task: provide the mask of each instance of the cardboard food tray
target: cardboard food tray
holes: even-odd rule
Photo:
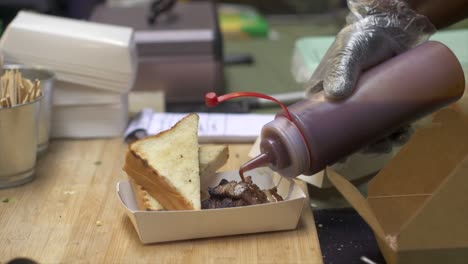
[[[468,189],[468,117],[461,112],[450,109],[444,109],[435,114],[431,124],[418,130],[411,139],[388,165],[376,175],[369,184],[367,199],[363,197],[355,187],[345,178],[331,168],[327,168],[327,173],[328,178],[365,220],[373,230],[385,259],[389,263],[468,263],[468,197],[466,193]]]
[[[133,224],[142,243],[151,243],[210,237],[295,229],[298,223],[306,198],[305,192],[292,181],[282,180],[278,186],[278,192],[286,201],[233,208],[204,210],[168,211],[139,211],[129,181],[122,181],[117,183],[117,194],[123,208]],[[257,170],[250,174],[254,183],[263,189],[270,188],[278,184],[280,176],[269,173],[265,170]],[[212,178],[201,179],[201,190],[206,191],[209,186],[216,186],[223,179],[240,181],[237,170],[215,174]]]

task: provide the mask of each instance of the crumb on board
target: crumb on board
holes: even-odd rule
[[[11,197],[7,197],[3,198],[0,198],[0,200],[4,203],[11,203],[16,201],[16,199]]]
[[[96,226],[101,226],[104,224],[99,220],[96,221]]]

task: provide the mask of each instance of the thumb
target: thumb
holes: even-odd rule
[[[356,83],[359,77],[361,70],[361,65],[359,60],[355,59],[354,54],[350,53],[340,53],[334,58],[334,62],[330,64],[329,68],[328,68],[323,81],[323,86],[324,92],[327,98],[337,100],[345,98],[351,95],[354,89]]]
[[[326,71],[323,86],[324,91],[327,98],[338,100],[343,99],[349,96],[353,93],[358,80],[362,72],[368,68],[380,63],[394,55],[392,44],[388,42],[388,38],[383,34],[376,34],[376,32],[362,31],[357,31],[349,35],[348,38],[342,39],[342,43],[338,43],[341,47],[341,52],[336,53]]]

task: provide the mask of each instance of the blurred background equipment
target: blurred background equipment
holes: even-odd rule
[[[239,38],[262,37],[267,37],[269,33],[269,25],[266,19],[252,7],[248,6],[228,4],[220,4],[218,8],[218,12],[220,17],[220,25],[223,37],[228,38]]]
[[[156,1],[139,5],[128,6],[98,5],[92,14],[89,20],[96,22],[130,27],[135,30],[135,38],[138,54],[138,72],[135,84],[135,91],[147,91],[164,90],[167,104],[176,103],[202,103],[206,92],[215,91],[219,93],[224,93],[223,54],[223,44],[221,34],[219,30],[217,13],[214,5],[209,2],[177,3],[172,7],[170,2],[164,1]],[[148,18],[155,16],[155,7],[157,3],[169,6],[165,10],[163,5],[158,12],[166,11],[154,17],[154,24],[149,23]]]

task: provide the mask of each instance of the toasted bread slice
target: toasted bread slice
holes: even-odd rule
[[[199,116],[196,114],[189,114],[170,129],[153,136],[137,141],[131,144],[127,153],[124,168],[127,174],[139,185],[144,186],[146,191],[158,201],[162,206],[168,210],[197,210],[201,209],[200,192],[199,159],[198,148],[198,128]]]
[[[216,172],[220,168],[224,165],[229,157],[228,147],[225,145],[204,145],[199,148],[199,162],[200,178],[205,178],[210,176]]]
[[[205,178],[210,176],[213,174],[221,167],[225,164],[229,156],[228,149],[227,145],[205,145],[199,147],[199,162],[200,178]],[[130,182],[137,202],[138,208],[145,211],[155,211],[164,210],[164,207],[140,185],[136,184],[130,177]]]
[[[152,196],[140,185],[139,185],[130,177],[129,176],[129,181],[133,191],[137,204],[139,210],[146,211],[159,211],[164,210],[164,207]]]

